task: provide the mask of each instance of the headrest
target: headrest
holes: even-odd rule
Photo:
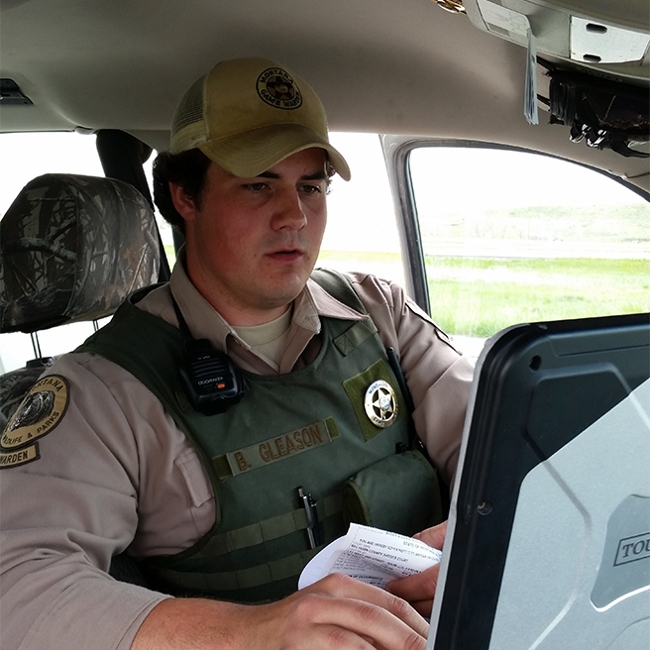
[[[0,332],[32,332],[67,323],[99,319],[113,313],[130,292],[157,281],[159,265],[159,247],[154,215],[145,198],[131,185],[114,179],[64,174],[47,174],[34,179],[23,188],[0,222]]]

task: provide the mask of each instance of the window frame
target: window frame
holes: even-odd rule
[[[427,314],[431,314],[431,307],[424,251],[410,167],[410,156],[414,149],[440,147],[459,147],[470,149],[504,150],[537,155],[577,165],[615,181],[650,203],[650,193],[620,177],[589,165],[538,151],[520,147],[479,141],[450,139],[437,139],[381,134],[380,139],[386,165],[402,247],[406,288],[410,296]]]

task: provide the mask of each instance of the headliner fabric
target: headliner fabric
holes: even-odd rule
[[[157,281],[159,264],[159,248],[154,215],[145,198],[129,184],[114,179],[64,174],[47,174],[34,179],[23,188],[0,222],[0,332],[32,332],[67,323],[99,319],[113,313],[130,292]]]

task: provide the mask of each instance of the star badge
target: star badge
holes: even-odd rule
[[[391,425],[397,417],[398,409],[397,397],[394,390],[390,384],[383,380],[377,380],[370,385],[366,391],[364,401],[364,406],[366,414],[372,423],[381,428],[385,428]]]

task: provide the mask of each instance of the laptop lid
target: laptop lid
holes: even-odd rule
[[[457,480],[453,494],[437,594],[432,613],[427,650],[603,649],[614,650],[647,650],[650,646],[650,314],[520,325],[504,330],[489,340],[479,358],[464,433]]]

